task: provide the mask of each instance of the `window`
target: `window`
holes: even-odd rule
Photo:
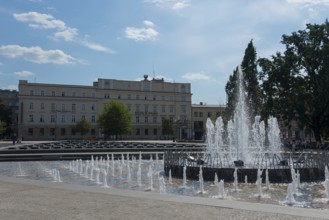
[[[153,113],[156,113],[157,111],[157,105],[153,105]]]
[[[118,95],[118,99],[121,99],[121,95]]]
[[[147,128],[146,127],[144,131],[145,135],[146,135],[150,134],[149,133]]]
[[[34,96],[34,90],[30,90],[29,93],[30,96]]]
[[[148,117],[145,117],[145,122],[147,125],[148,121]]]
[[[39,134],[40,136],[44,136],[44,128],[40,128],[39,130]]]
[[[44,103],[41,103],[40,105],[40,109],[43,110],[45,109]]]
[[[105,99],[109,99],[110,97],[109,93],[105,93],[104,96]]]
[[[194,112],[194,117],[198,117],[198,112]]]
[[[54,91],[53,91],[51,92],[51,96],[54,96],[52,97],[56,96],[56,92]]]
[[[170,96],[170,101],[174,101],[174,100],[173,96]]]
[[[174,106],[172,104],[170,107],[170,113],[173,113],[174,111]]]
[[[155,127],[153,130],[153,135],[157,135],[157,129]]]
[[[94,104],[92,104],[91,109],[93,111],[97,110],[96,109],[96,105]]]
[[[139,123],[140,121],[138,115],[136,118],[136,123]]]
[[[43,90],[41,90],[40,94],[41,96],[45,96],[45,91]]]
[[[62,104],[62,111],[65,111],[65,104]]]
[[[186,106],[181,106],[181,111],[179,112],[183,113],[186,113]]]
[[[136,95],[136,100],[139,100],[140,98],[140,96],[138,95]]]
[[[31,102],[29,104],[29,109],[32,110],[34,109],[34,104],[35,103]]]
[[[82,94],[82,97],[86,97],[86,93],[84,91]]]
[[[72,111],[76,111],[76,104],[72,104]]]
[[[74,97],[76,96],[76,92],[74,90],[72,93],[73,98]]]
[[[157,117],[153,117],[153,123],[156,124],[157,122]]]
[[[33,136],[33,128],[28,128],[28,136]]]
[[[91,122],[94,123],[96,122],[96,118],[95,115],[92,115],[91,118]]]
[[[140,128],[136,128],[136,135],[140,135]]]
[[[165,96],[162,96],[162,101],[165,101]]]
[[[165,112],[165,105],[162,105],[162,112]]]
[[[84,104],[82,104],[82,111],[85,111],[86,107],[86,105]]]
[[[199,117],[203,117],[203,112],[199,112]]]
[[[55,128],[50,128],[50,133],[53,137],[55,134]]]
[[[144,106],[145,112],[148,112],[148,105],[146,103]]]
[[[186,101],[186,96],[181,96],[181,101]]]
[[[29,122],[34,122],[34,118],[33,114],[30,114],[29,117]]]
[[[64,97],[65,97],[65,91],[62,91],[61,96]]]
[[[85,115],[82,115],[81,119],[84,120],[86,119]]]
[[[61,115],[61,123],[65,123],[65,115]]]
[[[65,128],[61,128],[60,132],[61,131],[60,135],[61,133],[61,136],[65,136],[66,132],[66,129]]]
[[[132,99],[131,98],[131,94],[128,94],[127,97],[128,100]]]
[[[140,112],[140,105],[138,104],[136,104],[136,112]]]
[[[144,99],[147,100],[148,98],[146,95]]]
[[[156,100],[156,96],[154,94],[153,99],[154,100]]]
[[[53,123],[54,123],[56,119],[55,115],[51,115],[50,122]]]
[[[76,122],[76,116],[74,115],[72,115],[71,122]]]
[[[127,104],[127,108],[130,112],[131,110],[131,104]]]
[[[97,97],[96,96],[95,92],[93,92],[92,95],[93,98]]]
[[[55,103],[51,103],[51,111],[55,111],[56,110],[56,106]]]
[[[45,122],[44,117],[44,115],[40,115],[39,123],[40,122]]]
[[[211,117],[211,112],[208,112],[207,115],[209,117]]]

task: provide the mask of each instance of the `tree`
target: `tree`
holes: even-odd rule
[[[0,120],[0,135],[3,134],[7,127],[6,126],[6,122]]]
[[[265,93],[270,97],[266,100],[268,107],[273,106],[277,107],[281,115],[286,122],[293,120],[297,121],[300,127],[312,130],[315,136],[316,141],[321,141],[321,135],[328,131],[329,117],[329,91],[328,87],[329,83],[329,24],[326,20],[324,24],[307,24],[305,30],[300,30],[289,35],[282,35],[282,42],[287,47],[283,55],[278,53],[272,57],[272,60],[268,59],[260,59],[260,65],[262,68],[262,76],[264,80],[263,87]]]
[[[0,132],[1,133],[6,136],[10,136],[13,131],[12,130],[9,125],[13,124],[12,123],[12,111],[7,105],[3,104],[1,98],[0,100],[0,122],[1,120],[3,124],[4,123],[5,127],[4,125],[5,130],[2,132]]]
[[[162,135],[169,137],[169,136],[174,134],[173,124],[173,120],[171,119],[163,118],[162,121]]]
[[[131,132],[131,116],[129,111],[124,104],[121,103],[115,100],[111,100],[110,102],[106,103],[102,112],[99,116],[98,121],[99,126],[102,130],[103,134],[107,137],[111,135],[115,135],[116,139],[117,139],[119,135],[123,135],[128,134]]]
[[[252,39],[246,48],[244,56],[241,65],[241,70],[243,74],[244,81],[243,82],[246,94],[247,105],[250,110],[249,114],[251,118],[260,113],[259,107],[261,102],[261,96],[260,88],[258,80],[257,61],[257,57],[256,50],[253,44]],[[227,96],[227,105],[226,116],[228,120],[233,117],[236,102],[238,74],[239,68],[238,70],[238,66],[233,72],[229,79],[226,85],[225,89]]]
[[[81,134],[81,138],[90,131],[92,126],[91,127],[91,123],[84,119],[82,119],[76,123],[73,129],[77,132],[79,132]]]

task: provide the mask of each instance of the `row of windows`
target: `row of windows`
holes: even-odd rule
[[[151,131],[152,133],[152,135],[158,135],[158,129],[154,128],[153,130],[146,128],[144,129],[136,128],[135,135],[140,136],[140,135],[144,135],[146,136],[151,135]]]
[[[39,136],[44,136],[46,135],[45,128],[28,128],[28,132],[27,135],[30,136],[38,135]],[[70,135],[75,136],[77,134],[75,130],[72,127],[70,130],[65,128],[60,128],[57,132],[59,132],[59,135],[62,136]],[[50,128],[49,133],[50,134],[46,134],[52,136],[56,136],[56,130],[55,128]],[[90,135],[95,135],[95,129],[91,129],[90,133],[92,134]],[[67,132],[70,131],[70,134]]]
[[[55,123],[56,121],[56,115],[50,115],[49,121],[47,121],[44,115],[40,115],[37,122],[36,120],[35,122],[35,117],[33,114],[29,114],[28,118],[28,122],[34,122],[47,123],[45,122]],[[58,119],[59,119],[58,122],[63,123],[67,123],[69,122],[74,123],[78,121],[76,115],[71,115],[71,117],[70,117],[66,115],[60,115]],[[96,116],[94,115],[93,114],[90,118],[90,122],[92,123],[96,123]],[[81,119],[88,120],[86,117],[87,116],[82,115],[81,118]]]
[[[68,93],[65,91],[58,92],[54,91],[52,91],[48,94],[43,90],[42,89],[38,95],[43,96],[53,96],[51,97],[59,96],[63,97],[68,96]],[[91,97],[95,98],[96,97],[96,93],[94,92],[91,93],[91,96],[89,96],[89,94],[85,92],[82,92],[81,95],[81,97]],[[34,90],[30,90],[29,93],[30,96],[35,96],[36,94]],[[73,91],[70,95],[73,97],[77,97],[78,96],[77,92]]]
[[[130,100],[132,99],[132,95],[128,93],[126,97],[123,97],[123,95],[115,95],[111,97],[110,94],[111,93],[105,93],[104,96],[105,99],[115,98],[118,99],[126,99]],[[142,96],[138,94],[135,97],[136,100],[142,100],[140,99],[149,100],[158,100],[158,98],[156,95],[150,96]],[[64,97],[68,96],[67,92],[64,91],[60,92],[52,91],[47,95],[50,96],[54,97],[59,96]],[[94,98],[96,97],[96,93],[94,92],[91,93],[91,96],[85,92],[81,92],[81,97],[90,97]],[[161,96],[161,98],[160,100],[164,101],[168,100],[170,101],[174,101],[174,96],[169,96],[169,100],[167,96]],[[181,95],[183,96],[180,96],[180,101],[187,101],[187,99],[185,95]],[[42,96],[46,96],[46,92],[43,90],[41,90],[39,95]],[[34,90],[30,90],[29,93],[30,96],[35,96],[35,92]],[[77,93],[75,92],[70,93],[71,97],[77,97]]]
[[[194,112],[194,117],[203,117],[204,116],[204,112]],[[212,113],[211,112],[207,112],[207,117],[211,117],[212,115]],[[220,116],[220,112],[216,112],[216,117],[219,117]]]
[[[125,98],[124,96],[120,94],[118,95],[112,95],[111,97],[109,93],[105,93],[104,96],[105,99],[115,98],[116,99],[125,99],[130,100],[132,99],[132,95],[131,94],[127,94],[127,95]],[[146,96],[142,96],[138,94],[136,95],[135,96],[135,100],[158,100],[158,99],[158,97],[155,95],[151,96],[145,95]],[[174,101],[174,96],[169,96],[169,100],[167,96],[161,96],[161,100],[160,98],[159,100],[163,101]],[[180,95],[180,101],[184,102],[188,100],[187,99],[186,96],[182,95],[181,97]]]
[[[61,109],[57,109],[55,103],[51,103],[50,109],[52,110],[50,111],[68,111],[66,110],[76,111],[78,109],[77,104],[73,103],[72,105],[71,103],[71,107],[70,109],[69,105],[63,104],[61,105]],[[80,111],[85,111],[90,109],[87,109],[87,105],[85,104],[81,104],[80,108],[78,108],[82,110]],[[39,109],[41,110],[45,110],[46,109],[45,104],[46,103],[40,103]],[[29,110],[34,110],[35,107],[33,102],[30,102],[29,105]],[[90,107],[91,112],[92,111],[96,111],[96,104],[92,104]]]

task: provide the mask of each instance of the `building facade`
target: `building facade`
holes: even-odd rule
[[[206,122],[209,117],[214,123],[219,116],[223,116],[225,110],[225,106],[223,105],[211,105],[205,104],[201,102],[200,104],[192,104],[192,114],[191,119],[193,124],[192,126],[194,139],[197,140],[204,140],[204,138],[206,134]]]
[[[191,85],[188,83],[174,83],[166,82],[162,79],[155,79],[149,80],[147,75],[144,75],[144,79],[140,81],[129,81],[109,79],[98,79],[92,86],[70,85],[38,83],[31,83],[24,80],[19,80],[19,118],[18,122],[19,128],[18,134],[26,140],[74,139],[80,137],[72,129],[76,122],[84,118],[92,124],[92,129],[89,135],[102,138],[101,132],[97,124],[98,115],[102,112],[104,105],[112,99],[122,102],[128,108],[131,113],[132,123],[132,133],[123,137],[127,139],[162,139],[162,119],[166,118],[172,120],[175,125],[174,136],[179,139],[189,139],[192,137],[191,118]]]

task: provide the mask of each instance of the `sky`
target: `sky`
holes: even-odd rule
[[[18,90],[19,79],[32,82],[91,86],[98,78],[125,80],[141,80],[146,73],[150,78],[163,78],[167,82],[191,83],[192,103],[225,104],[226,100],[225,86],[234,69],[241,64],[247,44],[252,40],[257,52],[257,57],[269,57],[279,51],[284,52],[284,45],[280,44],[283,34],[289,35],[299,30],[304,30],[307,24],[323,24],[327,18],[329,9],[329,0],[100,0],[92,1],[70,0],[8,0],[0,2],[0,89]]]

